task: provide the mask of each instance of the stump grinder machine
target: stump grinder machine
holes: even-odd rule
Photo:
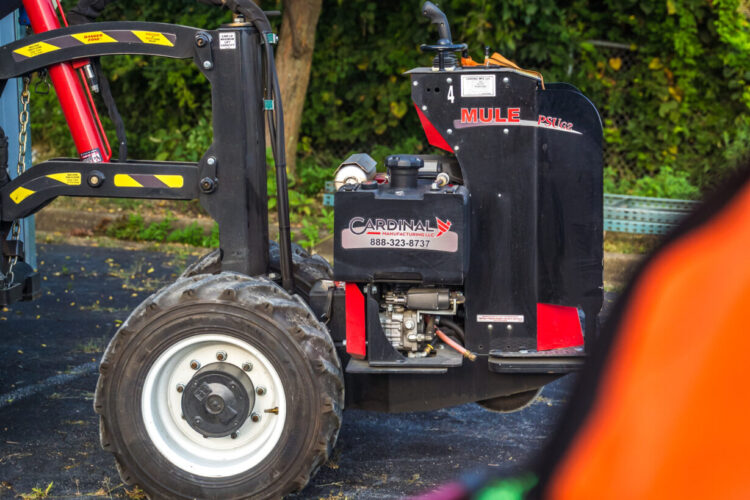
[[[468,56],[467,45],[453,42],[447,17],[430,1],[421,10],[438,29],[438,42],[421,46],[432,64],[409,71],[413,102],[429,144],[446,152],[440,155],[391,154],[378,173],[377,162],[364,153],[347,158],[336,171],[334,265],[291,244],[281,102],[273,55],[276,39],[267,16],[252,0],[201,0],[234,11],[234,21],[212,30],[149,22],[93,22],[108,0],[83,0],[69,14],[70,26],[54,0],[4,0],[0,15],[24,7],[35,33],[0,48],[0,90],[10,78],[23,78],[26,105],[30,74],[45,70],[53,83],[80,157],[43,161],[10,180],[3,165],[0,181],[0,215],[3,246],[1,303],[32,299],[39,293],[39,276],[24,261],[16,230],[18,222],[61,196],[197,200],[219,225],[220,247],[188,268],[179,279],[146,299],[120,327],[102,357],[93,410],[100,415],[101,447],[113,453],[124,483],[137,484],[153,498],[276,498],[302,489],[332,453],[346,408],[393,412],[430,410],[473,402],[501,413],[530,404],[544,385],[581,368],[588,344],[596,337],[602,300],[602,126],[595,107],[573,85],[544,82],[540,74],[521,69],[497,54],[477,63]],[[211,85],[214,142],[198,163],[128,159],[126,133],[98,59],[120,53],[191,59]],[[269,240],[266,171],[266,130],[274,153],[278,191],[279,242]],[[90,97],[98,90],[117,128],[119,154],[113,155]]]

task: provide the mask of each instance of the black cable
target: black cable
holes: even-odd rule
[[[119,162],[127,162],[128,152],[127,139],[125,126],[111,91],[108,79],[102,69],[99,58],[93,58],[91,61],[100,83],[101,95],[107,109],[109,116],[115,127],[117,137],[119,146]]]
[[[451,320],[446,319],[441,317],[438,322],[440,325],[444,325],[453,331],[459,338],[465,346],[465,334],[463,329],[456,323]]]

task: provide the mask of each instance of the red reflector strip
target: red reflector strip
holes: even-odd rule
[[[421,123],[429,143],[431,145],[452,153],[453,151],[451,147],[435,127],[419,108],[415,103],[415,109],[416,109]]]
[[[584,341],[577,307],[564,306],[538,303],[537,306],[537,351],[549,350],[568,347],[575,347],[582,346]]]
[[[345,310],[346,308],[346,349],[348,354],[357,359],[364,359],[366,355],[366,334],[365,311],[365,301],[364,296],[358,286],[352,283],[346,283]]]

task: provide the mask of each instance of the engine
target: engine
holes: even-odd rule
[[[435,340],[435,316],[455,316],[458,311],[458,306],[463,303],[463,293],[456,291],[452,292],[448,289],[440,288],[412,288],[405,291],[396,290],[385,292],[381,306],[380,319],[387,339],[396,350],[404,352],[410,357],[427,356],[431,350],[426,347]]]

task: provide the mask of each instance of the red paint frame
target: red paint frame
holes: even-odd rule
[[[97,126],[96,120],[82,84],[78,77],[72,63],[66,62],[49,67],[48,71],[79,155],[84,161],[97,162],[93,152],[98,151],[101,163],[109,161],[111,155]],[[60,22],[51,0],[23,0],[23,4],[35,33],[42,33],[61,28]]]

